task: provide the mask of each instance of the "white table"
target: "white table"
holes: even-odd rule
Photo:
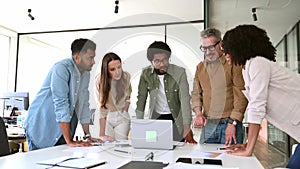
[[[95,168],[100,168],[102,169],[107,168],[112,169],[117,168],[123,165],[132,160],[139,161],[144,161],[146,155],[153,151],[154,155],[154,161],[160,161],[165,162],[174,163],[179,156],[185,156],[198,149],[205,151],[216,151],[218,147],[222,147],[223,145],[212,144],[196,145],[186,144],[181,147],[177,147],[173,150],[160,150],[138,149],[134,149],[130,147],[117,147],[119,149],[122,149],[128,151],[129,149],[132,153],[130,154],[119,152],[114,151],[115,147],[107,147],[103,146],[107,149],[100,152],[94,153],[80,152],[70,151],[70,147],[66,145],[59,146],[43,149],[33,151],[24,153],[18,153],[2,157],[0,157],[0,168],[3,169],[15,168],[22,169],[22,168],[27,169],[38,169],[47,168],[47,166],[39,165],[35,163],[39,161],[46,160],[63,156],[71,156],[78,155],[78,153],[91,157],[102,160],[106,160],[108,163],[104,165],[96,167]],[[241,169],[263,169],[263,167],[260,163],[255,156],[249,157],[242,157],[225,154],[222,157],[223,167],[237,167]]]

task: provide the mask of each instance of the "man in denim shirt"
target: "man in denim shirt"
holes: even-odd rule
[[[95,63],[94,59],[95,55],[96,45],[93,41],[86,39],[77,39],[71,44],[72,58],[65,59],[55,64],[49,72],[40,90],[31,104],[28,111],[28,115],[25,121],[25,127],[29,150],[34,150],[49,147],[56,145],[67,144],[70,146],[88,146],[92,145],[88,142],[73,141],[74,136],[78,121],[82,124],[82,127],[86,136],[89,137],[89,141],[91,141],[89,130],[90,115],[89,100],[89,93],[88,89],[90,77],[90,71]]]
[[[149,112],[149,117],[152,119],[167,119],[173,121],[173,134],[174,140],[179,141],[185,141],[189,143],[197,143],[193,138],[193,134],[190,128],[191,123],[192,119],[191,114],[189,87],[185,70],[184,68],[171,64],[169,64],[169,59],[171,54],[171,50],[167,44],[163,42],[156,41],[148,47],[147,53],[147,57],[151,64],[151,65],[143,69],[140,79],[138,89],[138,98],[136,111],[136,115],[138,119],[144,118],[144,113],[147,97],[149,92],[150,97]]]

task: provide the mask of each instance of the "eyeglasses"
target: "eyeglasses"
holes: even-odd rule
[[[157,59],[156,59],[151,62],[156,66],[160,65],[161,63],[165,64],[169,62],[169,58],[165,58],[161,60]]]
[[[212,45],[205,47],[201,45],[200,48],[200,49],[202,52],[206,52],[207,50],[211,51],[215,50],[216,44],[217,46],[220,42],[220,40],[218,41],[213,45]]]

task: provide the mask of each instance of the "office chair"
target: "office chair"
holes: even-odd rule
[[[2,156],[9,155],[10,153],[9,147],[7,134],[5,124],[1,116],[0,118],[0,157]]]

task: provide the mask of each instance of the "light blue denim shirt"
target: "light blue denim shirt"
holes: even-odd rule
[[[88,87],[89,87],[90,75],[89,71],[87,71],[80,73],[75,63],[72,58],[67,58],[55,64],[49,72],[40,90],[32,102],[29,108],[27,117],[25,120],[24,126],[27,134],[32,142],[34,144],[39,148],[49,147],[55,145],[58,139],[63,135],[59,126],[59,122],[70,122],[74,112],[74,109],[81,124],[85,124],[90,122],[89,94]],[[76,111],[75,108],[76,101],[77,102]]]

